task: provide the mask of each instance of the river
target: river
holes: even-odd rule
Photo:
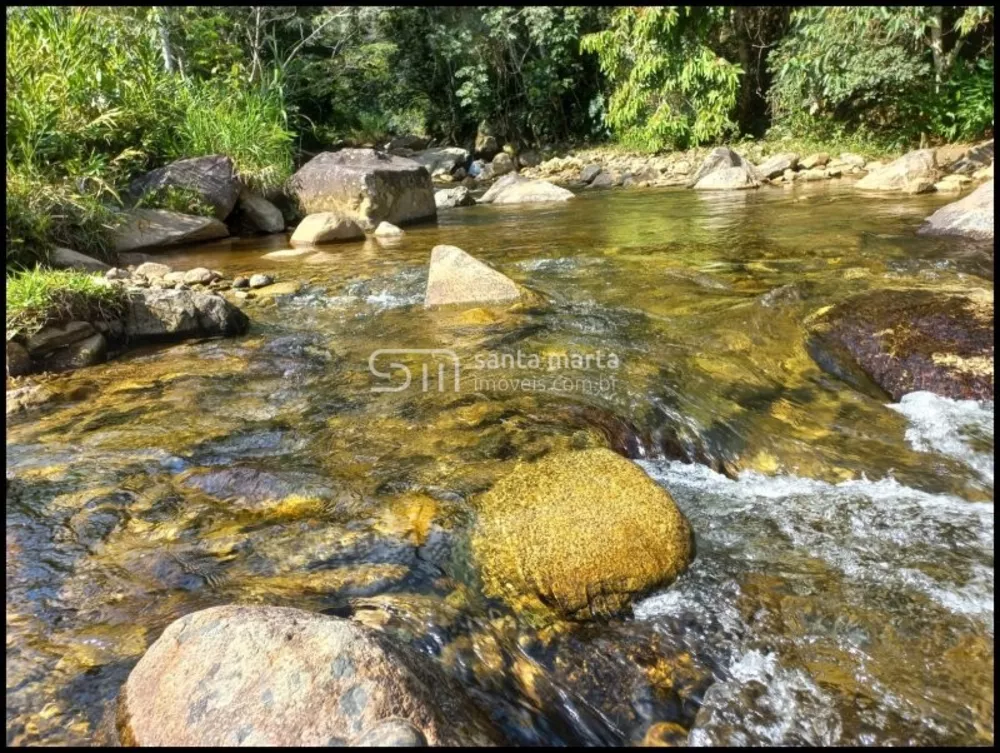
[[[812,312],[869,289],[993,289],[992,246],[915,235],[915,229],[947,196],[868,197],[836,181],[744,192],[697,193],[676,188],[587,192],[562,205],[457,208],[442,212],[437,223],[409,228],[400,242],[338,244],[315,254],[264,258],[288,247],[286,236],[227,240],[157,255],[176,268],[206,266],[230,275],[263,271],[305,284],[298,293],[248,304],[253,327],[245,337],[139,349],[101,366],[49,378],[64,399],[7,423],[7,471],[18,491],[7,495],[7,744],[87,744],[131,667],[169,622],[196,609],[232,602],[288,605],[361,619],[434,657],[484,703],[515,744],[629,744],[655,740],[693,744],[991,744],[993,740],[993,405],[912,393],[895,405],[862,394],[821,371],[806,352],[804,322]],[[538,625],[479,593],[465,545],[473,498],[514,466],[556,450],[605,445],[627,454],[670,492],[696,529],[697,559],[674,585],[637,603],[634,617],[582,625]],[[459,246],[548,300],[518,309],[423,310],[429,250],[439,242]],[[446,351],[394,356],[376,349]],[[433,362],[425,392],[421,364]]]

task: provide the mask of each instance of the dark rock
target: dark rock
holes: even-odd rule
[[[6,341],[6,375],[9,377],[16,377],[28,374],[34,370],[32,362],[27,350],[20,344],[14,341]]]
[[[186,290],[163,290],[141,289],[132,291],[125,321],[126,334],[130,339],[149,340],[178,339],[195,336],[230,336],[244,333],[250,323],[244,313],[220,296]]]
[[[586,184],[590,184],[602,171],[601,165],[594,163],[590,163],[581,170],[580,177],[580,181]]]
[[[104,362],[106,360],[108,347],[106,338],[101,333],[96,333],[88,337],[56,350],[44,358],[40,363],[42,369],[48,371],[62,371],[82,368]]]
[[[72,321],[60,326],[51,325],[44,328],[28,338],[26,346],[29,353],[35,357],[42,356],[56,349],[73,343],[93,335],[95,331],[92,325],[85,321]]]
[[[239,195],[239,207],[250,226],[262,232],[271,234],[285,232],[285,222],[282,212],[276,206],[266,199],[244,188]]]
[[[994,156],[994,143],[992,139],[975,146],[969,149],[964,156],[952,164],[948,166],[948,172],[966,175],[970,175],[980,169],[988,166],[993,162]]]
[[[171,186],[183,188],[197,192],[205,202],[213,207],[216,219],[223,220],[230,214],[239,196],[241,185],[236,175],[232,159],[223,155],[212,155],[180,160],[150,172],[132,182],[128,192],[135,201],[147,193]]]
[[[869,394],[871,390],[858,376],[857,368],[895,400],[910,392],[924,390],[955,399],[993,399],[993,295],[952,295],[924,290],[878,290],[848,299],[817,317],[810,324],[809,350],[821,367]]]

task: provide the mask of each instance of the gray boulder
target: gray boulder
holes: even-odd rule
[[[33,364],[27,350],[20,344],[14,341],[6,341],[6,375],[9,377],[17,377],[33,372]]]
[[[439,190],[435,192],[435,202],[438,209],[449,208],[474,205],[476,202],[468,188],[460,186],[455,188]]]
[[[713,150],[706,158],[688,184],[690,188],[720,190],[758,188],[761,182],[761,177],[754,167],[734,151],[726,147],[720,147]]]
[[[82,368],[104,362],[107,358],[108,345],[104,335],[100,333],[96,333],[85,338],[58,349],[51,353],[39,362],[41,370],[56,372]]]
[[[147,248],[194,243],[225,237],[229,235],[226,225],[217,219],[184,214],[167,210],[149,209],[133,209],[128,212],[126,222],[114,231],[112,238],[115,251],[121,253]]]
[[[763,178],[770,179],[782,176],[786,170],[795,170],[798,164],[798,155],[793,152],[788,152],[774,155],[761,164],[756,168],[758,172]]]
[[[993,162],[994,156],[994,143],[992,139],[972,147],[959,159],[947,167],[949,172],[965,175],[971,175],[978,170],[987,167]]]
[[[398,225],[436,216],[433,188],[428,170],[417,162],[370,149],[344,149],[338,152],[324,152],[309,161],[289,180],[289,191],[296,199],[304,213],[332,212],[356,221],[364,230],[373,230],[382,220]]]
[[[492,173],[494,177],[499,177],[515,171],[515,165],[513,160],[510,155],[504,152],[499,152],[493,159],[491,163]]]
[[[574,194],[567,189],[555,185],[547,181],[541,180],[526,180],[514,182],[505,187],[493,198],[491,203],[498,205],[531,203],[562,202],[573,198]]]
[[[151,341],[177,339],[199,336],[231,336],[244,333],[249,325],[249,319],[242,311],[217,294],[196,292],[191,290],[175,289],[171,290],[137,289],[130,292],[129,305],[125,320],[125,333],[130,340],[147,340]]]
[[[994,184],[992,178],[964,198],[941,207],[929,217],[918,230],[918,234],[933,235],[957,235],[971,238],[992,240],[994,236]]]
[[[128,192],[132,199],[137,200],[149,192],[169,187],[179,187],[197,192],[202,200],[213,207],[216,219],[223,220],[230,214],[236,203],[240,193],[241,186],[231,159],[223,155],[211,155],[180,160],[147,173],[130,184]]]
[[[96,332],[93,327],[88,321],[71,321],[62,325],[48,325],[28,338],[26,345],[27,350],[32,356],[37,358],[57,349],[71,344],[91,336]]]
[[[470,155],[467,150],[457,147],[442,147],[438,148],[428,149],[416,154],[413,159],[419,164],[424,166],[432,177],[444,175],[450,175],[455,169],[468,163]]]
[[[48,261],[53,268],[72,269],[87,272],[106,272],[110,269],[109,265],[99,260],[68,248],[56,247],[49,255]]]
[[[353,219],[341,215],[335,212],[319,212],[306,216],[296,228],[290,240],[292,245],[309,245],[357,240],[364,238],[364,231],[361,225]]]
[[[510,173],[504,176],[493,183],[487,191],[477,200],[477,203],[484,204],[492,203],[498,195],[508,187],[517,183],[524,182],[528,180],[518,173]]]
[[[582,168],[580,175],[580,180],[582,183],[589,184],[602,172],[602,166],[596,163],[591,163]]]
[[[384,634],[355,622],[284,607],[230,606],[215,607],[186,615],[168,626],[131,672],[119,697],[116,726],[120,744],[131,746],[337,746],[388,743],[483,746],[502,741],[488,719],[426,656],[394,646]]]
[[[271,234],[285,232],[285,222],[281,211],[273,204],[265,198],[244,188],[239,195],[239,207],[248,223],[253,227],[262,232]]]
[[[920,193],[931,190],[938,176],[934,149],[924,149],[910,152],[887,165],[871,172],[855,183],[855,187],[861,190],[884,192]]]

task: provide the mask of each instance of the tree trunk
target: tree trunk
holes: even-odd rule
[[[156,23],[158,28],[165,71],[171,74],[175,69],[175,60],[170,41],[168,28],[166,22],[167,7],[160,7],[156,9]]]

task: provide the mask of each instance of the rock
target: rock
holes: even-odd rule
[[[941,180],[934,184],[935,191],[946,193],[958,193],[973,182],[972,178],[968,176],[960,174],[945,175]]]
[[[606,171],[602,171],[592,179],[587,187],[592,189],[597,188],[609,188],[615,185],[614,177]]]
[[[785,170],[782,177],[782,182],[793,182],[797,179],[798,175],[794,170]]]
[[[491,162],[492,172],[495,177],[500,177],[514,171],[515,167],[513,159],[506,152],[501,152],[496,155]]]
[[[845,152],[839,156],[840,161],[853,167],[864,168],[866,164],[866,159],[862,156],[853,153]]]
[[[435,192],[435,202],[438,209],[450,208],[475,205],[476,201],[469,190],[469,189],[463,186],[459,186],[451,189],[442,189]]]
[[[781,176],[788,170],[795,170],[798,165],[798,155],[792,152],[773,155],[756,168],[758,172],[762,177],[770,179]]]
[[[289,193],[295,197],[304,213],[333,212],[344,218],[353,220],[365,230],[373,230],[382,220],[398,225],[436,216],[432,184],[427,169],[417,162],[368,149],[345,149],[338,152],[324,152],[309,161],[289,180]]]
[[[486,160],[491,160],[500,150],[497,140],[494,135],[491,128],[485,123],[481,123],[478,129],[475,142],[474,152],[476,157]]]
[[[503,191],[512,185],[517,183],[526,182],[528,179],[517,173],[510,173],[496,181],[477,201],[477,203],[484,204],[492,203],[497,196]]]
[[[855,185],[858,189],[872,191],[900,191],[908,193],[919,193],[932,188],[937,176],[937,172],[933,148],[910,152],[889,164],[874,171],[859,180]]]
[[[128,270],[116,267],[114,267],[105,272],[105,278],[109,280],[122,280],[127,279],[131,276]]]
[[[238,276],[233,279],[232,286],[234,288],[245,288],[249,287],[249,278],[245,276]]]
[[[244,188],[239,195],[239,207],[247,221],[259,231],[271,234],[285,232],[285,221],[281,211],[276,206],[266,199]]]
[[[43,359],[40,363],[41,369],[47,371],[63,371],[81,368],[105,362],[108,348],[106,339],[102,333],[96,333],[90,336],[54,351]]]
[[[246,331],[249,321],[244,313],[217,294],[201,293],[189,290],[165,290],[140,289],[131,291],[125,322],[126,335],[131,339],[154,340],[178,339],[195,336],[230,336],[240,334]]]
[[[477,501],[478,515],[472,538],[472,549],[487,595],[507,600],[514,608],[546,612],[550,610],[563,617],[581,619],[615,614],[627,610],[633,598],[669,584],[685,570],[694,555],[692,529],[670,496],[632,462],[605,448],[553,454],[533,464],[520,464]]]
[[[541,163],[541,157],[536,151],[528,150],[517,155],[517,161],[520,167],[525,168],[535,167]]]
[[[830,160],[830,155],[825,152],[818,152],[810,155],[803,159],[799,163],[799,167],[807,170],[825,166]]]
[[[517,300],[522,296],[518,285],[504,275],[456,247],[439,244],[432,249],[424,307],[450,304],[481,303],[501,303]]]
[[[23,411],[42,406],[60,399],[61,395],[45,384],[28,384],[21,387],[6,391],[5,412],[7,416]]]
[[[375,237],[391,238],[401,237],[404,233],[400,228],[390,223],[382,221],[374,231]]]
[[[462,167],[458,167],[454,172],[451,177],[453,181],[459,182],[464,181],[467,176],[466,170]]]
[[[330,499],[334,494],[334,490],[322,477],[302,472],[269,472],[247,467],[227,467],[194,471],[184,476],[181,482],[183,486],[196,489],[225,501],[231,507],[253,511],[263,511],[280,506],[284,500],[294,496],[307,499]]]
[[[425,167],[432,177],[450,175],[457,167],[466,165],[471,157],[467,150],[457,147],[442,147],[423,150],[414,156],[414,161]]]
[[[6,373],[7,377],[16,377],[25,375],[31,373],[34,369],[31,359],[27,350],[20,344],[14,341],[6,341]]]
[[[356,747],[426,747],[428,743],[422,732],[410,722],[398,719],[390,719],[378,723],[373,727],[366,731],[351,744]]]
[[[135,201],[147,193],[171,186],[187,189],[197,192],[204,202],[213,207],[216,219],[223,220],[230,214],[239,196],[241,187],[231,158],[221,155],[211,155],[180,160],[149,172],[132,182],[129,187],[129,194]]]
[[[810,181],[826,180],[829,176],[826,170],[819,168],[814,169],[808,169],[799,171],[797,175],[798,180],[809,182]]]
[[[290,240],[292,245],[310,245],[326,243],[359,240],[364,239],[364,231],[361,225],[354,220],[333,212],[318,212],[305,217],[296,228]]]
[[[185,272],[181,281],[189,285],[198,284],[207,285],[214,279],[214,275],[209,269],[202,267],[197,267]],[[177,279],[169,280],[164,275],[164,281],[170,281],[177,282]]]
[[[992,138],[991,140],[981,143],[969,149],[964,156],[959,159],[948,166],[948,171],[952,173],[957,173],[967,175],[971,175],[978,170],[991,164],[994,158],[994,144]]]
[[[688,185],[697,189],[710,189],[714,190],[755,188],[759,186],[761,181],[756,169],[739,155],[727,147],[720,147],[715,149],[708,155],[691,180]]]
[[[975,171],[972,176],[974,180],[991,180],[994,176],[994,164],[992,161],[989,166],[980,170]]]
[[[93,326],[87,321],[71,321],[61,326],[51,325],[47,326],[28,338],[26,345],[26,349],[32,357],[42,356],[56,349],[89,337],[95,333]]]
[[[909,392],[924,390],[955,399],[993,399],[993,290],[976,290],[967,295],[950,295],[933,291],[883,289],[855,296],[812,317],[809,323],[809,352],[823,369],[876,398],[882,397],[871,389],[868,379],[896,401]]]
[[[132,746],[336,746],[384,740],[423,740],[432,745],[489,745],[502,741],[485,715],[466,698],[462,689],[424,655],[394,646],[384,634],[355,622],[284,607],[231,605],[191,613],[169,625],[132,670],[119,696],[116,725],[120,744]]]
[[[993,180],[991,179],[964,198],[941,207],[929,217],[918,230],[918,234],[935,235],[956,235],[985,240],[994,238],[994,199]]]
[[[590,184],[602,171],[601,165],[594,163],[589,163],[580,171],[580,181],[586,184]]]
[[[87,272],[106,272],[111,269],[109,265],[99,260],[68,248],[57,247],[50,252],[48,260],[50,265],[55,268],[72,269]]]
[[[143,277],[150,280],[154,279],[163,278],[171,272],[171,268],[165,264],[154,262],[144,262],[135,269],[134,275]]]
[[[127,222],[113,232],[112,237],[115,252],[122,253],[144,248],[193,243],[225,237],[229,234],[225,224],[216,219],[184,214],[167,210],[155,209],[133,209],[128,212]]]
[[[257,273],[253,275],[249,278],[249,288],[261,288],[272,284],[274,281],[270,275]]]
[[[301,291],[302,285],[299,281],[286,281],[269,284],[256,289],[256,295],[260,297],[265,298],[287,295],[294,295]]]
[[[499,205],[530,203],[561,202],[573,198],[574,194],[570,191],[543,180],[526,180],[513,183],[504,188],[493,198],[491,203]]]

